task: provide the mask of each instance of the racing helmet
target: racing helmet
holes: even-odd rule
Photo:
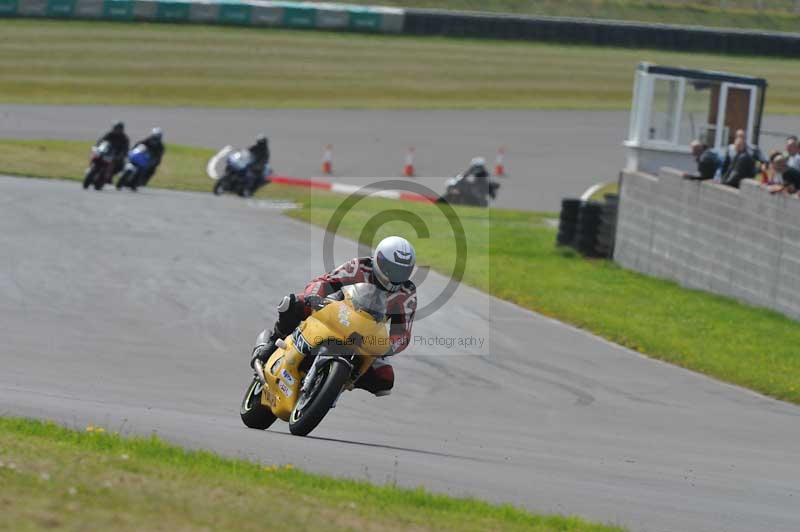
[[[256,144],[262,145],[260,144],[266,145],[268,141],[268,140],[266,135],[262,133],[263,134],[259,134],[256,138]]]
[[[163,134],[162,129],[159,127],[154,127],[151,131],[151,137],[158,140],[162,140]]]
[[[473,167],[485,167],[486,165],[486,160],[482,157],[475,157],[471,160],[470,165]]]
[[[416,257],[414,248],[406,239],[396,236],[391,236],[382,240],[376,247],[372,259],[374,276],[380,285],[387,290],[393,292],[399,289],[405,282],[409,280],[415,266]]]
[[[116,133],[120,133],[124,132],[124,122],[120,121],[116,121],[112,126],[112,131]]]

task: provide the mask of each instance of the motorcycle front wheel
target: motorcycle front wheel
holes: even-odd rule
[[[306,436],[319,424],[331,408],[341,392],[350,375],[350,368],[345,362],[334,359],[319,370],[319,374],[308,392],[299,398],[297,404],[291,414],[289,421],[290,432],[295,435]]]
[[[123,171],[123,172],[117,180],[116,188],[117,190],[121,190],[124,186],[127,186],[129,178],[130,178],[130,171],[125,170],[127,171]]]
[[[95,169],[94,165],[87,169],[83,182],[83,189],[87,189],[92,184],[97,173],[96,169]]]
[[[262,385],[260,380],[255,375],[247,390],[240,408],[240,415],[243,422],[247,427],[255,429],[264,430],[271,426],[276,419],[276,417],[269,408],[261,404],[260,400]]]
[[[213,194],[216,195],[221,195],[225,190],[225,182],[226,178],[222,178],[218,179],[215,183],[213,189]]]

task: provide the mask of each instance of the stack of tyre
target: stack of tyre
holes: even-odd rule
[[[557,245],[562,246],[571,246],[575,238],[577,227],[580,208],[582,203],[580,199],[564,198],[562,202],[559,224],[559,228],[557,236]]]
[[[612,257],[613,253],[619,197],[615,194],[606,194],[599,225],[595,249],[599,257]]]
[[[596,252],[597,241],[603,208],[603,203],[595,201],[587,201],[582,204],[580,209],[574,243],[574,247],[583,255],[589,257],[593,257],[598,256]]]
[[[606,202],[592,201],[582,201],[578,199],[563,199],[556,245],[573,247],[581,254],[588,257],[612,257],[616,223],[616,218],[618,199],[617,195],[606,195]]]

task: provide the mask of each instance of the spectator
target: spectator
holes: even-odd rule
[[[690,145],[691,152],[697,163],[697,174],[684,173],[683,178],[693,180],[710,180],[714,178],[720,165],[720,160],[716,153],[704,143],[698,140],[693,140]]]
[[[733,143],[728,146],[725,160],[722,167],[722,172],[723,176],[728,170],[726,163],[731,160],[736,156],[737,152],[736,144],[739,141],[743,142],[754,164],[753,174],[757,173],[756,163],[768,163],[769,161],[757,146],[748,145],[746,141],[746,132],[742,128],[735,131],[735,138]]]
[[[733,145],[729,149],[723,167],[723,171],[721,180],[722,184],[736,188],[739,188],[741,181],[748,178],[753,178],[756,172],[755,165],[755,161],[745,141],[744,134],[740,135],[738,131]]]
[[[774,161],[779,157],[784,157],[783,153],[778,150],[770,151],[769,162],[762,165],[761,176],[760,183],[768,185],[778,185],[782,184],[782,178],[780,173],[776,173]]]
[[[777,154],[771,162],[772,172],[769,189],[772,193],[784,191],[790,194],[800,190],[800,171],[788,165],[788,159],[782,154]]]
[[[785,145],[786,151],[785,155],[788,166],[797,170],[800,170],[800,147],[797,136],[792,135],[787,138]]]

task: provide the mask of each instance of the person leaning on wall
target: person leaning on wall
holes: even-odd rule
[[[715,176],[721,162],[717,154],[704,143],[699,140],[693,140],[690,145],[691,152],[697,163],[697,173],[684,173],[683,178],[691,180],[712,180]]]
[[[782,193],[793,194],[800,190],[800,171],[788,165],[788,160],[783,154],[778,153],[771,156],[770,168],[768,172],[769,178],[768,190],[772,193]]]
[[[721,180],[723,185],[739,188],[741,181],[748,178],[754,178],[756,171],[756,159],[752,154],[746,143],[744,133],[738,130],[734,142],[729,149],[723,164],[723,170]]]

